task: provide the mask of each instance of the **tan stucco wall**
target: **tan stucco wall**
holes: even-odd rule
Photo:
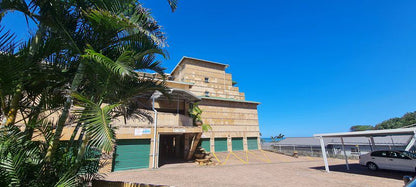
[[[202,116],[204,123],[208,124],[212,126],[212,132],[208,132],[203,134],[204,137],[208,137],[212,136],[217,137],[259,137],[259,129],[257,109],[257,104],[243,103],[228,101],[203,100],[198,104],[203,111]]]
[[[211,63],[205,63],[197,60],[189,59],[184,59],[182,63],[179,65],[178,70],[173,76],[175,81],[180,81],[194,83],[194,84],[190,89],[190,91],[199,96],[204,96],[206,91],[208,91],[211,97],[216,97],[229,98],[241,100],[245,100],[244,93],[239,92],[239,88],[232,85],[232,75],[225,72],[225,67],[220,65],[216,65]],[[210,79],[208,83],[204,82],[206,77]]]

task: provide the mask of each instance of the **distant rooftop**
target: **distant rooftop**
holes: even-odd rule
[[[319,139],[312,137],[288,137],[275,144],[280,145],[294,145],[299,146],[304,145],[311,146],[320,146],[320,144]],[[374,142],[375,140],[376,145],[398,145],[403,146],[407,145],[408,142],[411,135],[398,135],[394,136],[374,137]],[[369,138],[365,137],[344,137],[344,143],[347,145],[370,145],[369,140]],[[340,145],[341,143],[341,139],[339,138],[335,138],[331,137],[327,138],[323,137],[325,138],[325,145]]]

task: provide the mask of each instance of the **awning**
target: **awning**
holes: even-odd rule
[[[199,97],[187,90],[185,90],[177,88],[168,88],[165,95],[160,95],[162,96],[157,97],[157,100],[184,100],[187,102],[191,102],[191,103],[200,101],[201,100]],[[140,98],[151,98],[151,97],[154,92],[149,92],[148,93],[144,93],[140,94],[141,95],[136,97]]]

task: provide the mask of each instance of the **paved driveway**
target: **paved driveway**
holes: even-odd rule
[[[117,172],[109,173],[105,180],[169,185],[174,186],[384,186],[403,186],[401,178],[412,173],[407,173],[388,171],[382,171],[372,172],[358,165],[357,162],[352,161],[351,170],[347,172],[344,165],[344,160],[334,159],[329,159],[333,172],[327,173],[323,171],[323,161],[319,158],[306,157],[294,158],[276,153],[266,152],[254,151],[250,153],[238,152],[234,154],[224,153],[215,154],[220,162],[227,162],[223,165],[213,166],[198,166],[193,163],[186,163],[165,165],[156,170],[146,169]]]

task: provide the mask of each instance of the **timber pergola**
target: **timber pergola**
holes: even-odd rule
[[[325,147],[324,138],[340,138],[342,144],[342,148],[343,150],[346,163],[346,167],[348,171],[349,169],[348,158],[345,149],[344,143],[344,139],[342,138],[351,137],[368,137],[372,145],[374,151],[376,148],[376,144],[374,140],[374,137],[390,136],[401,135],[411,135],[411,136],[408,141],[405,151],[409,151],[412,148],[416,141],[416,126],[411,128],[390,129],[384,130],[373,130],[353,132],[330,133],[322,134],[314,134],[314,137],[320,139],[321,148],[322,152],[322,156],[324,161],[326,171],[329,172],[329,168],[328,163]]]

